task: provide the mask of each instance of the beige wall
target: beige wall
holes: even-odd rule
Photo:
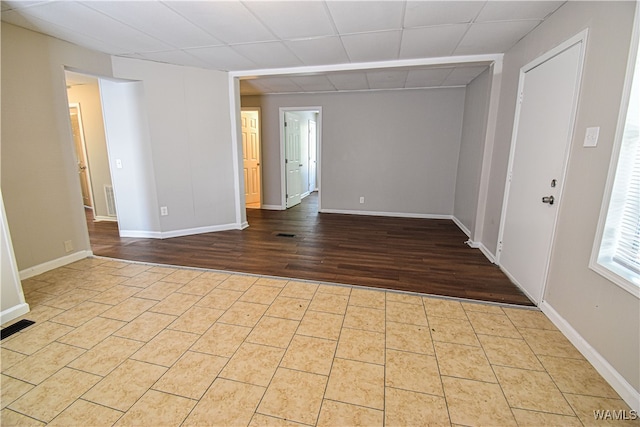
[[[638,299],[588,268],[602,201],[613,144],[626,68],[635,6],[634,2],[569,2],[511,49],[504,57],[503,75],[484,236],[483,242],[490,250],[495,251],[512,132],[519,73],[521,67],[584,29],[589,29],[584,69],[573,139],[559,215],[548,280],[543,306],[555,311],[576,333],[584,346],[591,347],[626,380],[637,393],[640,388],[640,305]],[[586,127],[600,126],[600,135],[597,149],[582,147]]]

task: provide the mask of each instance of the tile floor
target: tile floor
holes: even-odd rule
[[[265,426],[269,425],[370,426],[480,425],[561,426],[595,425],[593,409],[629,410],[628,406],[542,313],[533,310],[442,299],[393,292],[188,269],[181,269],[89,258],[24,281],[25,295],[33,310],[24,317],[38,323],[1,342],[1,425],[30,425]],[[608,421],[614,425],[640,424],[636,422]]]

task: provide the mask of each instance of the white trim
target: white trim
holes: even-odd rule
[[[471,233],[469,229],[454,215],[452,215],[451,218],[452,220],[465,235],[470,238],[471,237]]]
[[[240,143],[241,139],[241,130],[240,115],[241,107],[239,89],[239,81],[231,74],[229,74],[229,110],[231,126],[231,137],[234,186],[235,212],[235,220],[236,224],[241,224],[243,212],[246,214],[245,198],[243,188],[240,184],[244,179],[244,174],[243,170],[240,166],[241,157],[238,152],[243,149]]]
[[[281,205],[269,205],[263,204],[261,207],[261,209],[268,210],[283,210],[287,209],[283,206]]]
[[[93,190],[93,186],[91,174],[91,169],[86,144],[84,132],[84,128],[80,103],[77,102],[73,103],[69,103],[69,109],[76,108],[81,145],[85,162],[85,169],[89,194],[92,205],[90,207],[93,211],[95,216],[96,205]],[[75,147],[75,142],[73,139],[73,126],[71,126],[71,112],[69,111],[69,121],[71,128],[71,132],[73,144],[74,152],[77,155]]]
[[[555,242],[558,215],[562,203],[566,177],[572,144],[573,137],[575,133],[575,126],[581,89],[588,29],[586,29],[553,48],[522,67],[520,71],[518,89],[516,95],[519,98],[524,89],[526,73],[574,46],[580,44],[580,56],[578,60],[578,66],[576,83],[576,91],[574,96],[570,118],[569,131],[567,138],[567,144],[563,159],[562,168],[560,175],[559,201],[555,210],[550,239],[549,256],[545,263],[543,275],[543,281],[539,295],[533,297],[502,267],[500,262],[505,225],[507,214],[509,195],[511,188],[511,177],[513,169],[513,164],[515,156],[522,103],[517,101],[515,111],[505,189],[503,199],[498,238],[498,247],[496,251],[496,263],[500,265],[501,269],[535,304],[539,304],[543,301],[548,281],[549,266]]]
[[[308,191],[306,191],[301,194],[301,199],[303,199],[309,196],[310,194],[310,192]]]
[[[358,89],[336,90],[304,91],[282,92],[261,92],[259,96],[263,96],[267,95],[271,96],[288,95],[303,95],[326,94],[336,94],[359,93],[384,92],[393,91],[439,90],[440,89],[466,88],[466,85],[447,85],[449,86],[427,87],[395,88]],[[246,95],[249,96],[256,96],[254,95]]]
[[[612,387],[633,410],[640,411],[640,392],[634,389],[632,385],[595,349],[571,326],[569,322],[560,315],[547,301],[543,301],[539,307],[541,310],[552,322],[569,340],[597,371]]]
[[[159,232],[155,231],[133,230],[120,230],[120,237],[145,238],[162,239],[200,234],[214,232],[243,229],[248,227],[248,223],[246,221],[241,223],[232,223],[220,225],[200,227],[193,228]]]
[[[42,274],[46,272],[72,263],[89,257],[94,256],[91,250],[83,250],[41,264],[21,270],[19,273],[21,280],[23,280]]]
[[[94,216],[94,222],[100,222],[104,221],[113,222],[117,222],[117,218],[116,217],[104,216]]]
[[[249,227],[249,223],[246,221],[245,221],[240,225],[239,229],[242,230],[243,230]]]
[[[442,219],[453,220],[453,215],[431,214],[408,213],[392,212],[366,211],[354,210],[328,209],[322,209],[318,211],[321,213],[340,214],[356,215],[375,216],[406,218],[435,219]]]
[[[127,238],[147,238],[162,239],[162,232],[147,231],[141,230],[119,230],[119,236]]]
[[[3,324],[23,315],[29,312],[31,307],[26,303],[22,303],[15,306],[9,308],[1,312],[0,313],[0,324]]]

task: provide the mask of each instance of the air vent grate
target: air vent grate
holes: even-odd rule
[[[295,236],[295,234],[285,233],[279,233],[275,236],[280,237],[294,238]]]
[[[0,331],[0,339],[4,339],[30,326],[34,324],[35,322],[27,319],[23,319],[5,328]]]
[[[114,194],[113,187],[105,184],[104,188],[106,200],[107,211],[107,215],[110,216],[115,217],[116,215],[115,197]]]

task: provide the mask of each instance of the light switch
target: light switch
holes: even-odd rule
[[[584,143],[584,147],[596,147],[597,145],[598,138],[599,134],[599,127],[590,127],[586,129],[586,131]]]
[[[116,159],[116,168],[121,169],[122,167],[122,163],[121,159]]]

